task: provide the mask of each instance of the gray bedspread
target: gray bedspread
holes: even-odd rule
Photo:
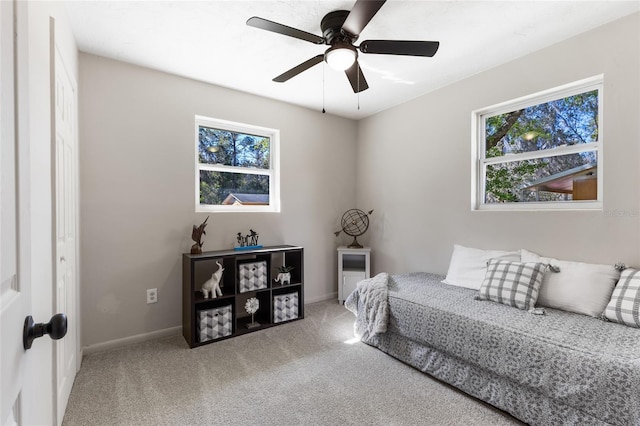
[[[546,308],[546,315],[534,315],[522,310],[492,302],[474,300],[475,291],[440,283],[442,276],[423,273],[390,276],[388,289],[389,319],[386,333],[371,335],[360,325],[362,340],[419,369],[499,408],[530,424],[597,424],[640,425],[640,330],[577,314]],[[356,326],[366,320],[358,306]]]

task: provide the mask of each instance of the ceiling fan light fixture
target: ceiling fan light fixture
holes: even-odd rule
[[[325,54],[325,60],[329,65],[329,66],[338,71],[344,71],[350,68],[355,63],[357,56],[357,51],[353,45],[345,43],[336,43],[327,50]]]

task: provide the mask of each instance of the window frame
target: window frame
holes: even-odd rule
[[[280,212],[280,177],[279,156],[280,130],[236,122],[196,115],[195,120],[195,211],[207,213],[214,212]],[[199,158],[199,127],[204,127],[258,136],[269,137],[269,169],[261,169],[249,167],[233,166],[200,163]],[[226,173],[235,173],[252,174],[269,176],[269,205],[212,205],[200,203],[200,171],[214,171]]]
[[[472,111],[471,118],[472,126],[471,185],[471,209],[475,211],[525,211],[548,210],[603,210],[604,171],[603,150],[604,131],[603,110],[604,76],[601,74],[518,98]],[[598,142],[559,147],[515,154],[486,158],[486,118],[553,101],[593,90],[598,90]],[[509,163],[517,161],[557,156],[592,151],[596,153],[598,174],[597,185],[597,200],[587,200],[518,202],[493,203],[489,204],[485,203],[486,179],[486,166],[493,164]]]

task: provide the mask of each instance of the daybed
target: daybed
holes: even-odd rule
[[[363,341],[402,361],[502,410],[527,423],[535,425],[571,424],[576,425],[611,424],[618,425],[640,425],[640,329],[604,321],[590,316],[548,308],[540,315],[491,301],[476,300],[478,291],[442,283],[443,277],[425,272],[391,276],[382,274],[360,283],[344,304],[356,314],[355,332]],[[371,282],[381,291],[381,281],[388,282],[388,303],[378,300],[376,304],[365,309],[362,293]],[[388,308],[388,321],[380,321],[387,313]]]

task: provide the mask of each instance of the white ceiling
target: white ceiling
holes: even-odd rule
[[[322,63],[284,83],[274,83],[271,79],[300,63],[323,52],[327,47],[246,26],[246,19],[257,16],[322,36],[319,23],[326,13],[339,9],[350,10],[356,1],[330,0],[295,0],[156,1],[65,1],[74,35],[81,51],[103,56],[319,110],[324,106],[329,113],[355,119],[368,116],[451,83],[640,10],[640,1],[416,1],[388,0],[361,34],[359,39],[436,40],[442,42],[434,58],[360,54],[359,59],[370,88],[359,95],[354,94],[345,75]]]

